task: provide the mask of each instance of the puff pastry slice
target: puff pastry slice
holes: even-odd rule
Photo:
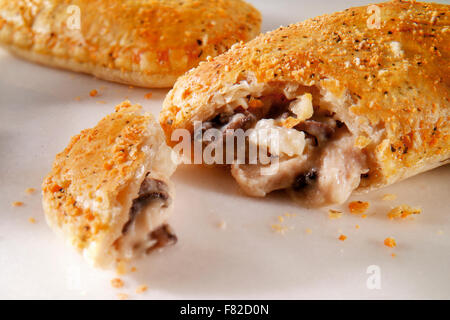
[[[44,180],[42,187],[43,191],[43,205],[47,221],[51,228],[63,235],[67,242],[80,250],[88,261],[97,266],[109,266],[119,260],[130,260],[154,249],[176,241],[176,237],[166,223],[172,209],[174,193],[173,186],[169,179],[176,166],[172,160],[170,148],[165,144],[163,132],[150,114],[141,114],[139,105],[132,105],[127,101],[116,107],[116,111],[103,119],[93,128],[85,130],[72,138],[66,149],[57,155],[51,171]]]
[[[241,0],[100,0],[0,0],[0,44],[13,53],[26,59],[46,65],[91,74],[102,79],[146,87],[171,87],[176,78],[209,56],[215,56],[225,51],[235,42],[250,40],[260,32],[261,16],[255,8]]]
[[[231,172],[244,191],[253,196],[264,196],[273,190],[287,189],[297,201],[310,205],[322,205],[344,202],[353,190],[367,190],[384,186],[449,162],[450,152],[449,132],[450,100],[450,5],[397,1],[376,4],[380,14],[379,26],[373,16],[377,10],[367,6],[348,9],[344,11],[318,17],[264,34],[245,44],[239,44],[223,55],[201,65],[180,78],[166,98],[160,120],[169,142],[174,131],[179,128],[193,129],[194,121],[203,121],[203,129],[212,128],[220,130],[241,128],[259,130],[271,128],[278,130],[280,150],[271,153],[279,162],[279,169],[272,175],[261,175],[261,165],[232,163]]]

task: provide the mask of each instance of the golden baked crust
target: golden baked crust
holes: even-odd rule
[[[128,214],[132,199],[136,195],[147,171],[159,179],[168,181],[175,168],[171,161],[169,149],[165,143],[162,131],[150,114],[140,115],[140,106],[124,102],[116,107],[116,112],[105,117],[93,128],[84,130],[72,138],[68,146],[56,156],[52,169],[43,182],[43,204],[49,225],[57,231],[61,231],[71,244],[85,253],[89,260],[101,265],[106,256],[111,255],[111,245],[121,234],[123,226],[130,219]]]
[[[0,0],[0,44],[21,57],[43,64],[92,74],[103,79],[147,87],[171,87],[176,78],[209,56],[215,56],[225,51],[235,42],[250,40],[259,33],[261,20],[259,12],[250,5],[241,0],[129,0],[125,1],[111,0]],[[78,6],[80,15],[80,29],[74,16],[77,12],[70,6]]]
[[[364,152],[369,157],[371,172],[370,178],[363,181],[359,188],[379,187],[448,162],[450,155],[450,6],[441,4],[393,1],[377,4],[381,13],[381,28],[370,29],[367,22],[371,15],[367,6],[348,9],[344,11],[311,19],[264,34],[249,42],[235,45],[226,53],[200,65],[178,79],[175,85],[166,98],[160,120],[168,141],[175,128],[187,128],[192,130],[193,121],[211,119],[222,111],[223,103],[214,103],[225,96],[237,84],[244,80],[250,83],[270,85],[294,83],[309,87],[316,87],[320,92],[345,103],[329,107],[346,123],[353,134],[360,135]]]

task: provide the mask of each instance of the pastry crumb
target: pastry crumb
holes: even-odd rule
[[[437,233],[438,235],[442,235],[445,233],[441,230],[438,230]]]
[[[111,286],[115,288],[122,288],[124,285],[124,281],[119,278],[115,278],[111,280]]]
[[[396,247],[396,242],[394,238],[390,237],[389,237],[384,240],[384,245],[388,247],[392,248]]]
[[[100,104],[106,104],[107,102],[103,100],[99,100],[101,101],[98,101],[95,103]]]
[[[367,214],[363,214],[362,213],[361,218],[365,219],[363,218],[367,218]]]
[[[94,97],[98,95],[98,91],[95,89],[94,89],[90,91],[89,95],[92,97]]]
[[[132,272],[136,272],[137,270],[137,268],[135,267],[133,267],[129,270]]]
[[[351,213],[354,214],[360,214],[365,212],[369,207],[369,202],[359,201],[352,201],[354,202],[350,202],[348,206]]]
[[[284,220],[283,215],[282,217],[281,215],[277,217],[278,220],[281,224]]]
[[[29,223],[34,224],[36,223],[36,220],[32,217],[31,217],[28,219]]]
[[[78,96],[74,98],[75,101],[79,101],[82,99],[80,98],[82,97]]]
[[[280,224],[274,224],[272,225],[271,226],[272,230],[277,233],[284,234],[288,229],[287,227],[283,226]]]
[[[342,217],[342,212],[336,210],[330,209],[329,208],[329,213],[328,215],[329,219],[338,219]]]
[[[312,230],[308,228],[304,231],[308,234],[311,234],[312,232]]]
[[[389,211],[387,215],[389,219],[394,220],[392,219],[397,219],[399,218],[404,219],[414,214],[419,214],[423,211],[419,208],[413,208],[408,205],[401,205],[396,207]]]
[[[358,229],[361,227],[359,225],[355,225],[355,228]]]
[[[117,298],[120,300],[127,300],[129,298],[128,294],[124,293],[119,293],[118,295],[117,293]]]
[[[146,285],[141,285],[136,289],[136,293],[139,294],[146,292],[148,290],[148,286]]]
[[[286,218],[290,218],[295,217],[298,215],[296,214],[290,213],[286,213],[284,215]]]
[[[146,94],[145,94],[144,98],[145,96],[145,99],[151,99],[152,97],[152,93],[150,92]]]
[[[125,261],[119,261],[117,264],[116,269],[116,273],[119,275],[123,275],[127,273],[127,265]]]
[[[395,252],[394,254],[393,252],[391,255],[392,258],[395,258],[396,256]]]
[[[222,220],[222,222],[221,220],[218,224],[218,228],[224,230],[225,230],[227,226],[226,222]]]
[[[12,202],[12,206],[15,207],[20,207],[24,205],[24,203],[20,201],[14,201],[16,202]]]
[[[382,200],[387,201],[392,201],[397,199],[397,195],[395,194],[385,194],[384,196],[383,194]]]
[[[346,236],[342,234],[341,234],[338,239],[341,241],[345,241],[347,238],[347,236]]]
[[[25,190],[26,195],[27,194],[32,194],[36,192],[36,189],[34,188],[30,188],[32,187],[28,188]]]

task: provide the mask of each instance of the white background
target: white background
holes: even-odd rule
[[[443,167],[371,194],[352,198],[371,201],[367,219],[349,214],[343,205],[344,216],[337,220],[329,220],[327,209],[309,210],[294,206],[284,194],[274,194],[265,199],[253,199],[244,196],[225,170],[181,166],[174,176],[177,192],[172,224],[179,238],[177,245],[147,257],[135,264],[139,271],[122,277],[126,286],[121,290],[111,288],[110,280],[116,276],[115,272],[92,269],[46,226],[40,202],[40,191],[33,195],[25,195],[25,188],[32,187],[39,189],[43,176],[49,171],[54,155],[66,146],[71,136],[95,124],[125,98],[143,104],[145,109],[157,115],[167,90],[138,89],[97,80],[92,77],[38,66],[19,60],[0,50],[0,298],[88,299],[115,298],[119,292],[128,293],[132,299],[193,298],[394,298],[450,298],[450,167]],[[324,13],[330,13],[351,6],[365,4],[369,1],[253,1],[263,14],[263,32]],[[391,206],[404,203],[421,207],[424,212],[413,220],[391,221],[385,216]],[[378,265],[381,271],[381,290],[369,290],[365,284],[369,276],[366,271],[370,265]],[[283,213],[297,214],[283,223],[289,230],[283,235],[273,232],[271,227]],[[383,240],[389,236],[395,237],[398,245],[394,250],[384,247]],[[379,201],[384,193],[397,193],[398,199],[392,202]],[[133,292],[142,283],[150,287],[146,294],[138,295]],[[23,201],[26,205],[16,208],[11,206],[12,201]],[[94,98],[88,96],[92,89],[99,89],[100,95]],[[223,230],[216,225],[224,220],[228,227]],[[343,242],[337,239],[342,232],[349,238]],[[153,99],[145,100],[144,94],[153,92]],[[35,217],[37,224],[28,223],[29,217]]]

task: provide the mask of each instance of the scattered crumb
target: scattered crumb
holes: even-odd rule
[[[274,224],[272,225],[271,226],[272,230],[273,230],[278,233],[283,234],[289,229],[287,227],[283,226],[280,224]]]
[[[281,224],[284,220],[283,215],[282,217],[281,215],[277,217],[278,220]]]
[[[336,210],[330,209],[329,208],[329,213],[328,215],[329,219],[338,219],[342,217],[342,212]]]
[[[95,102],[98,104],[106,104],[106,101],[102,100]]]
[[[367,218],[367,215],[366,214],[362,214],[361,217],[362,218]]]
[[[36,220],[32,217],[31,216],[28,220],[30,223],[35,224],[36,222]]]
[[[385,194],[382,198],[382,200],[387,201],[392,201],[397,199],[397,195],[395,194]]]
[[[223,230],[225,230],[227,226],[226,222],[222,220],[223,221],[221,221],[218,223],[218,227]]]
[[[117,298],[120,300],[127,300],[129,298],[128,294],[124,293],[119,293],[118,295],[117,293]]]
[[[397,256],[395,255],[397,254],[393,253],[391,254],[392,258],[395,258]]]
[[[115,278],[111,280],[111,286],[115,288],[122,288],[124,285],[124,281],[119,278]]]
[[[359,225],[355,225],[355,228],[358,229],[361,227]]]
[[[127,88],[131,89],[134,89],[134,86],[131,85]]]
[[[438,230],[437,233],[439,235],[443,235],[444,232],[442,230]]]
[[[78,96],[74,98],[75,101],[79,101],[82,99],[80,98],[82,97]]]
[[[312,232],[312,230],[308,228],[305,230],[307,234],[311,234]]]
[[[298,214],[286,213],[283,215],[287,218],[290,218],[298,216],[296,215]]]
[[[116,272],[119,275],[123,275],[127,273],[127,265],[125,261],[120,261],[117,263]]]
[[[136,293],[139,294],[146,292],[148,290],[148,286],[146,285],[141,285],[136,289]]]
[[[98,91],[95,89],[94,89],[90,91],[89,95],[92,97],[94,97],[98,95]]]
[[[367,210],[369,206],[369,202],[357,201],[352,201],[354,202],[350,202],[348,206],[351,213],[354,214],[358,214],[363,213]]]
[[[345,241],[347,238],[347,236],[346,236],[342,234],[341,234],[338,239],[341,241]]]
[[[407,205],[401,205],[396,207],[389,211],[387,215],[389,219],[394,220],[392,219],[400,218],[404,219],[411,215],[415,214],[419,214],[423,211],[419,208],[413,208]]]
[[[137,270],[137,268],[135,267],[133,267],[129,270],[132,272],[136,272]]]
[[[28,188],[24,191],[26,192],[24,193],[31,194],[35,193],[36,189],[34,188]]]
[[[384,245],[388,247],[392,248],[396,247],[396,242],[394,238],[389,237],[384,240]]]
[[[152,93],[150,92],[146,94],[145,94],[144,98],[145,96],[145,99],[151,99],[152,97]]]
[[[24,205],[24,203],[20,201],[16,201],[12,203],[12,206],[15,207],[20,207]]]

